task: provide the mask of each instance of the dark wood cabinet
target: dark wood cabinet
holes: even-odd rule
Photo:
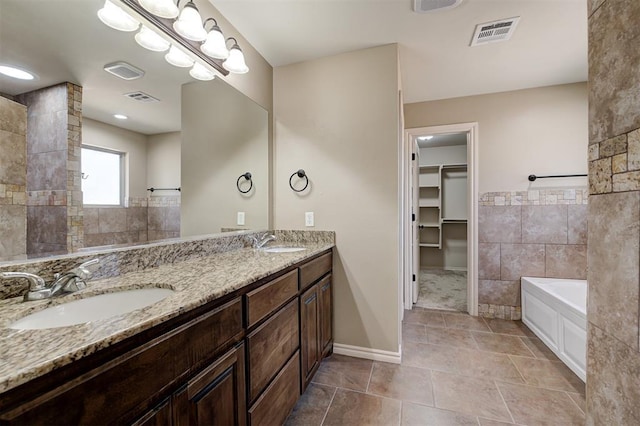
[[[200,425],[245,425],[246,418],[244,345],[240,344],[231,350],[188,382],[185,387],[179,390],[172,398],[172,404],[174,413],[173,424],[177,426]]]
[[[235,292],[173,318],[115,344],[0,395],[0,425],[25,424],[132,424],[137,426],[184,425],[269,425],[282,424],[319,367],[321,359],[332,351],[332,253],[327,251],[308,261],[291,266]]]

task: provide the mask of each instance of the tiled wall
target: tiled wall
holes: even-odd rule
[[[2,237],[0,241],[0,258],[18,259],[26,257],[26,154],[27,110],[25,106],[0,96],[0,233]]]
[[[636,0],[589,0],[589,74],[590,78],[589,123],[589,176],[590,194],[589,211],[588,280],[587,393],[587,425],[640,425],[640,264],[640,95],[640,50],[637,45],[640,38],[640,2]]]
[[[27,251],[28,255],[63,253],[81,248],[83,244],[82,223],[82,196],[80,188],[80,177],[81,111],[81,87],[69,83],[63,83],[58,85],[26,93],[15,97],[17,101],[27,106],[27,215]]]
[[[478,252],[479,310],[481,316],[509,319],[520,319],[520,277],[525,276],[583,279],[587,278],[587,191],[582,189],[557,189],[514,192],[486,193],[481,195],[478,220],[479,248]]]
[[[160,197],[152,196],[148,198],[130,198],[127,203],[127,207],[84,207],[84,235],[86,248],[106,245],[137,243],[162,239],[180,237],[180,196],[174,196]]]

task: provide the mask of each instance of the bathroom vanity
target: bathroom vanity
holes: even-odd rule
[[[231,424],[268,425],[282,424],[318,368],[322,358],[332,352],[332,244],[316,244],[299,253],[269,254],[246,248],[89,283],[93,290],[126,288],[143,283],[159,286],[174,286],[175,294],[137,313],[98,322],[56,329],[3,331],[2,344],[26,345],[25,351],[47,350],[47,345],[54,345],[57,333],[63,350],[48,357],[39,354],[36,364],[12,375],[4,370],[1,385],[6,388],[0,396],[0,424],[109,424],[164,425]],[[30,355],[25,353],[25,366],[29,363]],[[16,304],[4,312],[15,312]],[[16,356],[11,350],[8,357]]]

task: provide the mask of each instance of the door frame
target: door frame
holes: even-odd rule
[[[468,314],[478,316],[478,213],[479,127],[477,122],[470,122],[405,129],[400,169],[404,172],[402,176],[402,217],[410,218],[412,214],[411,205],[411,169],[410,165],[415,137],[427,134],[460,133],[466,132],[468,136],[467,143],[467,163],[468,179],[467,188],[468,204],[467,241],[467,302]],[[401,220],[400,223],[404,244],[402,251],[404,258],[400,265],[405,265],[403,279],[404,309],[412,309],[411,293],[412,289],[412,276],[415,272],[417,278],[419,271],[413,271],[413,266],[410,258],[412,241],[411,234],[413,224],[411,220]]]

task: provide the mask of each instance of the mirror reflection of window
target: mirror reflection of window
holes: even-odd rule
[[[123,165],[125,153],[87,146],[82,146],[81,152],[83,205],[95,205],[118,206],[123,205],[124,171]]]

